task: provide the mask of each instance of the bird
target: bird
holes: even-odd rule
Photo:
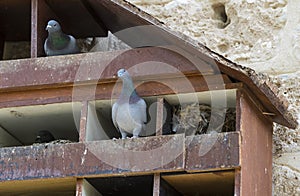
[[[117,71],[117,75],[122,81],[122,89],[119,97],[113,105],[112,108],[112,120],[114,125],[121,134],[123,140],[127,137],[127,134],[131,134],[134,136],[131,138],[138,138],[145,125],[147,121],[147,110],[146,112],[147,106],[145,100],[140,97],[137,93],[135,89],[130,75],[126,69],[121,69]]]
[[[52,135],[50,131],[46,130],[39,130],[37,134],[37,136],[35,140],[35,143],[47,143],[55,140],[54,136]]]
[[[72,54],[79,53],[80,51],[77,45],[76,39],[71,35],[68,35],[63,32],[60,25],[57,21],[53,20],[50,20],[47,25],[46,29],[48,32],[48,36],[45,41],[44,44],[44,50],[46,55],[49,56],[63,55],[68,54]]]

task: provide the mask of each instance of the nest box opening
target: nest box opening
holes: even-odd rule
[[[223,171],[221,172],[206,172],[202,173],[176,174],[166,174],[162,175],[162,180],[179,192],[179,195],[234,195],[234,171]]]
[[[0,21],[1,19],[0,28],[0,59],[4,60],[26,58],[30,58],[30,51],[31,43],[30,45],[31,25],[31,5],[30,0],[19,1],[17,0],[10,1],[0,1]]]
[[[77,129],[80,119],[80,103],[58,103],[56,104],[40,105],[9,108],[4,108],[0,109],[0,146],[4,147],[26,145],[31,145],[37,143],[47,143],[52,142],[56,143],[77,142],[79,139],[79,135]],[[54,138],[51,138],[48,134],[44,134],[45,130],[51,133]]]
[[[91,184],[100,194],[99,195],[107,196],[128,195],[139,195],[152,196],[153,194],[153,175],[147,175],[143,176],[135,176],[117,177],[113,177],[93,178],[89,178],[85,180]],[[89,196],[88,193],[87,196]]]

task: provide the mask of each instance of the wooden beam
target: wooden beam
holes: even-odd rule
[[[273,125],[259,110],[253,102],[249,98],[246,93],[241,93],[239,98],[240,116],[240,126],[239,124],[241,135],[241,149],[240,153],[241,167],[240,181],[241,189],[240,191],[241,195],[272,195],[272,135]]]
[[[240,134],[236,132],[230,132],[226,133],[212,134],[207,134],[191,136],[186,137],[186,158],[185,169],[189,172],[194,172],[216,170],[220,170],[236,168],[240,167],[241,165],[239,157],[239,149],[240,147],[239,142]]]
[[[12,91],[0,90],[0,107],[9,107],[31,105],[36,105],[54,103],[77,101],[92,100],[98,99],[99,100],[104,99],[104,100],[117,98],[120,92],[121,87],[121,83],[116,84],[115,81],[97,83],[93,85],[89,84],[74,87],[70,84],[63,86],[56,86],[34,87],[34,89],[19,88],[18,91]],[[139,95],[144,97],[148,96],[163,95],[179,93],[189,93],[205,91],[209,90],[206,84],[207,79],[213,82],[215,79],[224,76],[206,76],[205,78],[195,75],[182,78],[171,79],[169,78],[159,78],[155,81],[136,81],[137,91]],[[213,90],[224,90],[228,86],[228,88],[238,88],[241,86],[232,84],[232,85],[221,85],[216,81],[215,87],[213,87]],[[186,87],[187,81],[190,85],[190,89]],[[212,87],[213,83],[209,86]]]
[[[145,76],[167,75],[171,76],[192,73],[197,73],[201,75],[211,75],[215,73],[209,64],[201,63],[199,68],[182,55],[164,48],[152,47],[120,51],[87,53],[81,54],[56,56],[52,57],[25,59],[20,59],[12,61],[0,61],[0,90],[12,88],[49,85],[54,85],[70,83],[79,83],[86,82],[90,83],[107,80],[114,78],[118,70],[122,68],[128,69],[131,74],[134,78],[138,76],[145,78]],[[44,50],[37,47],[43,47],[43,41],[47,35],[36,38],[34,30],[32,34],[33,44],[33,57],[39,56],[39,52]],[[39,25],[44,27],[45,26],[41,24]]]
[[[6,148],[0,148],[0,181],[15,180],[40,179],[68,177],[90,177],[130,175],[152,174],[154,172],[166,172],[179,171],[184,169],[184,139],[183,135],[170,135],[168,136],[157,136],[134,139],[116,140],[118,141],[108,140],[96,141],[80,143],[56,144],[43,144],[31,146],[14,147]]]

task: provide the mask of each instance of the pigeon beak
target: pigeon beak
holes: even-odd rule
[[[46,30],[50,30],[48,29],[53,28],[49,25],[47,25],[46,28]]]

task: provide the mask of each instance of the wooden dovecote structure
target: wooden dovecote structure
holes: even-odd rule
[[[273,122],[294,128],[298,125],[287,111],[287,102],[278,96],[277,90],[266,77],[232,62],[185,36],[171,31],[163,24],[127,2],[119,0],[67,0],[63,2],[56,0],[15,0],[0,2],[1,35],[0,40],[2,51],[7,41],[30,41],[30,58],[14,60],[0,61],[0,156],[0,194],[9,195],[98,195],[272,195],[272,140]],[[120,68],[127,68],[133,76],[139,94],[146,99],[151,117],[147,130],[153,136],[124,140],[110,140],[118,135],[110,120],[111,101],[117,97],[120,86],[114,74]],[[225,106],[236,110],[234,130],[230,132],[195,135],[175,134],[163,135],[163,126],[171,126],[169,121],[164,122],[167,112],[163,106],[196,102],[215,107]],[[66,30],[77,38],[96,37],[107,36],[109,30],[133,49],[88,53],[51,57],[44,57],[43,42],[47,34],[44,29],[47,21],[52,18],[59,20]],[[56,138],[71,140],[71,143],[56,143],[33,145],[38,129],[50,129]]]

